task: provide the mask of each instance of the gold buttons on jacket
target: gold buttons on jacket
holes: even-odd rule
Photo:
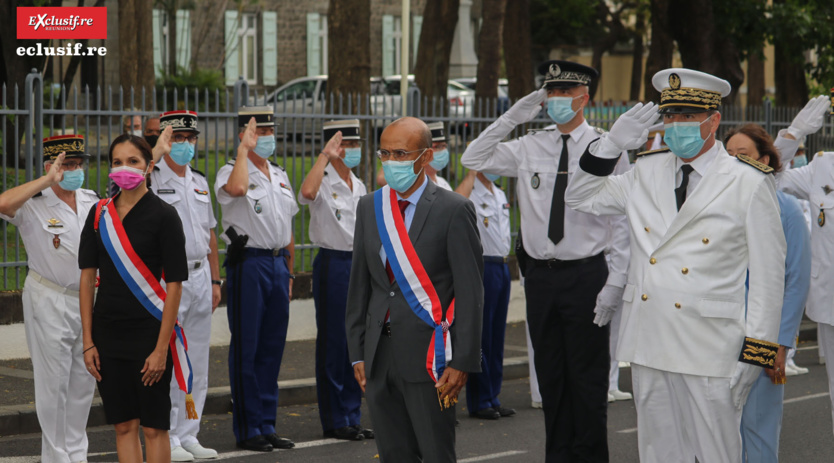
[[[649,262],[653,265],[656,264],[657,260],[653,257],[651,257]]]
[[[674,305],[675,305],[675,308],[680,309],[681,309],[681,304],[676,302]]]
[[[681,271],[684,275],[688,274],[689,270],[687,267],[683,267]]]
[[[647,301],[648,297],[647,294],[642,294],[641,298],[643,302],[644,301]]]
[[[705,237],[702,239],[702,243],[706,245],[707,244],[709,244],[709,239]]]

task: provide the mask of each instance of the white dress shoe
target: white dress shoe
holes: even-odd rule
[[[616,401],[616,399],[609,391],[608,396],[608,402],[610,403]]]
[[[183,448],[193,455],[194,458],[199,459],[213,459],[218,458],[218,454],[216,450],[204,448],[200,443],[196,443],[192,445],[183,445]]]
[[[189,462],[194,461],[194,456],[183,448],[182,446],[178,446],[171,449],[171,462]]]
[[[618,401],[629,400],[633,399],[632,393],[625,392],[618,390],[609,391],[609,402],[611,401],[611,397]]]
[[[535,409],[543,409],[542,402],[532,401],[531,403],[531,407]]]

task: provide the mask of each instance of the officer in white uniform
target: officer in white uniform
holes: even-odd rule
[[[293,448],[294,442],[276,435],[275,426],[278,397],[277,380],[286,339],[289,316],[289,303],[292,292],[294,244],[292,221],[299,209],[288,177],[283,168],[268,160],[275,152],[274,121],[272,107],[241,107],[239,111],[240,143],[236,159],[219,169],[214,187],[217,200],[222,209],[223,238],[227,244],[227,257],[224,264],[227,270],[228,317],[231,334],[229,369],[233,406],[233,428],[238,447],[249,450],[268,452],[275,448]]]
[[[660,91],[667,149],[643,154],[627,174],[610,176],[623,150],[643,147],[650,127],[658,117],[658,106],[638,104],[619,118],[609,132],[590,144],[566,193],[566,203],[577,210],[595,214],[627,214],[630,227],[631,255],[617,354],[620,360],[630,361],[638,421],[638,443],[642,462],[698,461],[702,462],[741,462],[742,448],[739,428],[743,404],[763,365],[772,369],[776,357],[784,284],[786,247],[771,168],[744,156],[730,157],[715,135],[720,123],[719,104],[731,92],[728,82],[705,73],[686,69],[667,69],[653,76],[654,87]],[[745,280],[750,277],[745,318]]]
[[[469,198],[475,207],[478,228],[483,250],[484,270],[484,308],[481,344],[481,372],[471,374],[467,381],[467,408],[472,417],[487,419],[493,419],[515,415],[515,410],[502,406],[498,398],[501,391],[503,375],[504,344],[511,283],[508,261],[511,243],[510,222],[510,205],[504,192],[495,182],[501,176],[490,174],[484,174],[471,170],[456,189],[457,193]]]
[[[589,101],[588,84],[599,75],[596,70],[580,64],[564,61],[549,61],[539,65],[539,72],[545,75],[544,87],[519,101],[469,145],[460,160],[465,167],[485,173],[518,178],[517,189],[521,218],[521,247],[515,247],[525,282],[527,315],[545,416],[547,461],[581,460],[586,461],[608,461],[607,432],[607,406],[609,361],[609,322],[621,299],[628,265],[628,238],[625,218],[599,217],[565,207],[564,192],[578,166],[580,157],[589,143],[599,137],[603,130],[592,128],[584,119],[583,110]],[[548,114],[556,123],[555,129],[538,131],[513,141],[500,143],[518,124],[525,124],[538,116],[546,100]],[[623,173],[629,166],[625,156],[617,168]],[[611,253],[610,271],[603,253],[607,248]]]
[[[85,368],[82,351],[93,346],[83,346],[79,301],[80,271],[78,267],[78,249],[80,234],[90,209],[97,203],[98,196],[93,190],[82,189],[86,159],[84,137],[79,135],[60,135],[43,139],[45,176],[11,189],[0,195],[0,217],[17,227],[27,252],[29,269],[22,296],[26,337],[34,371],[35,404],[42,435],[42,449],[41,458],[44,463],[73,463],[87,460],[88,442],[85,429],[96,382]]]
[[[176,209],[182,221],[186,239],[186,255],[188,260],[189,274],[188,280],[184,282],[178,318],[185,331],[188,342],[188,352],[193,374],[192,392],[197,414],[201,417],[208,387],[208,372],[212,314],[220,300],[221,285],[218,259],[217,240],[214,230],[216,224],[207,180],[204,174],[189,165],[194,156],[198,133],[197,127],[198,115],[192,111],[167,111],[160,116],[160,130],[171,127],[172,132],[159,140],[160,146],[155,152],[164,154],[164,158],[156,161],[151,176],[151,188],[158,196]],[[200,420],[190,420],[185,417],[185,394],[178,385],[175,377],[171,379],[171,428],[169,433],[172,461],[190,461],[217,457],[217,451],[203,447],[196,438],[200,428]]]
[[[328,141],[301,186],[298,199],[302,205],[309,205],[311,217],[309,231],[311,241],[320,248],[313,263],[313,294],[316,311],[317,334],[316,343],[316,379],[320,419],[324,436],[347,440],[361,440],[374,437],[373,431],[360,428],[362,392],[354,377],[354,370],[349,360],[344,322],[352,256],[356,211],[359,199],[367,193],[366,185],[350,170],[360,164],[362,157],[362,148],[359,119],[325,122],[323,126],[324,136]]]
[[[432,149],[434,150],[435,156],[431,162],[425,167],[425,171],[429,178],[438,186],[448,191],[452,191],[451,184],[443,177],[436,174],[448,165],[450,156],[448,148],[447,138],[443,122],[427,123],[432,135]],[[377,175],[377,184],[381,187],[387,184],[384,177],[384,172],[380,169]]]

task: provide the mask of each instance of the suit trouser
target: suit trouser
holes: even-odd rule
[[[433,381],[407,382],[399,374],[393,346],[389,337],[382,335],[378,344],[372,370],[367,380],[366,397],[375,431],[375,441],[377,445],[381,462],[396,463],[414,463],[423,462],[432,463],[455,462],[455,406],[440,411],[437,394]]]
[[[251,252],[247,247],[247,258],[233,267],[227,265],[228,319],[231,335],[229,354],[229,367],[230,383],[233,402],[233,431],[238,442],[260,435],[274,434],[278,399],[278,389],[277,380],[286,339],[289,316],[289,274],[285,257]]]
[[[38,277],[31,271],[26,280],[22,297],[27,345],[33,363],[36,411],[42,432],[42,462],[47,463],[67,463],[87,460],[88,445],[86,426],[95,387],[95,381],[86,368],[83,358],[83,342],[78,293],[61,288],[47,280],[38,281]]]
[[[734,406],[729,385],[731,378],[697,376],[669,372],[638,365],[632,362],[632,380],[638,417],[638,445],[641,463],[693,462],[696,458],[702,463],[737,463],[741,461],[742,444],[740,431],[741,411]]]
[[[467,407],[470,413],[491,407],[496,408],[500,406],[498,396],[501,391],[503,376],[504,345],[511,281],[507,263],[484,262],[484,309],[481,344],[481,372],[469,375],[466,388]]]
[[[608,271],[605,260],[601,254],[587,262],[561,268],[536,267],[528,269],[525,283],[527,302],[527,318],[535,354],[535,364],[545,417],[546,445],[546,462],[586,461],[608,462],[607,425],[607,408],[608,376],[610,363],[608,326],[599,327],[593,323],[597,295],[606,282]]]
[[[743,408],[741,427],[742,442],[744,461],[751,463],[778,463],[778,453],[782,419],[783,407],[784,385],[773,384],[771,380],[763,370],[753,385]]]
[[[316,380],[320,419],[324,432],[348,426],[360,425],[362,392],[354,376],[354,371],[349,358],[345,327],[345,317],[348,287],[352,258],[351,252],[326,249],[321,248],[313,263],[313,294],[316,312],[317,335],[316,340]]]
[[[199,419],[193,420],[187,419],[185,408],[185,392],[180,389],[175,376],[171,382],[171,408],[169,437],[172,448],[183,444],[193,445],[198,443],[197,437],[208,387],[209,351],[210,347],[212,312],[212,289],[209,262],[204,259],[200,267],[189,272],[188,280],[184,281],[178,314],[178,319],[185,333],[188,347],[188,355],[192,370],[192,396]]]

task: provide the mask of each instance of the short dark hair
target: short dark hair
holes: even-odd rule
[[[769,156],[769,160],[768,165],[776,172],[782,171],[782,165],[779,151],[775,146],[772,137],[768,134],[766,130],[759,125],[750,123],[734,128],[727,133],[724,138],[724,143],[727,144],[732,137],[738,134],[743,134],[750,138],[754,143],[760,157]]]
[[[148,165],[153,159],[152,149],[145,139],[131,134],[123,134],[114,139],[110,146],[108,154],[108,161],[112,166],[113,158],[113,152],[115,147],[123,143],[129,143],[139,150]],[[151,182],[149,174],[147,177],[147,186],[151,187]]]

